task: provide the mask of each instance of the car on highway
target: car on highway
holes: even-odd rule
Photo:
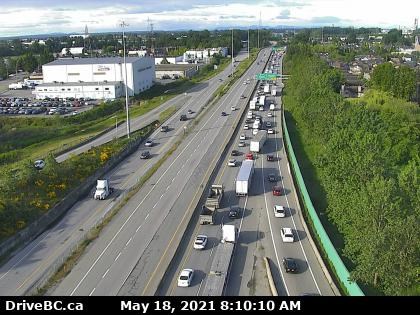
[[[145,142],[145,146],[148,147],[152,147],[153,145],[153,140],[151,139],[149,139]]]
[[[149,151],[144,151],[140,154],[140,158],[143,159],[148,159],[152,156],[151,155]]]
[[[290,243],[294,242],[294,236],[291,228],[281,228],[281,235],[282,241],[286,243]]]
[[[206,246],[208,241],[208,237],[205,235],[197,235],[194,241],[194,249],[203,250],[204,250]]]
[[[190,269],[186,268],[188,269],[183,269],[180,274],[178,280],[178,286],[181,287],[189,287],[193,278],[194,274],[194,270],[192,269]]]
[[[236,159],[229,159],[227,165],[231,167],[235,167],[237,163]]]
[[[276,182],[277,180],[276,175],[274,174],[269,174],[267,177],[268,181],[271,182]]]
[[[267,115],[267,117],[273,117],[273,116],[272,112],[268,112]]]
[[[286,215],[285,209],[284,206],[276,205],[273,208],[275,217],[285,217]]]
[[[247,97],[244,95],[242,95],[241,94],[240,99],[245,99]]]
[[[269,128],[273,127],[272,126],[271,122],[269,121],[266,122],[266,127]]]
[[[246,138],[245,134],[241,134],[239,139],[242,140],[246,140]]]
[[[254,158],[253,154],[254,153],[250,152],[246,154],[245,158],[248,160],[253,160]]]
[[[259,111],[264,111],[264,107],[262,106],[260,106],[259,109]]]
[[[193,114],[193,112],[190,108],[187,112],[189,114]]]
[[[253,122],[252,118],[247,118],[245,121],[246,124],[249,124]]]
[[[248,130],[249,129],[249,125],[247,124],[245,124],[243,128],[244,130]]]
[[[296,261],[292,258],[288,258],[284,257],[282,260],[283,265],[286,272],[289,273],[294,273],[298,271],[297,265]]]
[[[231,106],[231,111],[236,111],[236,107],[235,106]]]
[[[240,212],[240,208],[238,207],[231,207],[229,213],[228,212],[228,217],[234,219],[239,218]]]
[[[267,161],[275,161],[275,159],[274,155],[267,155]]]
[[[180,121],[186,121],[187,120],[187,116],[184,114],[183,113],[180,117]]]
[[[267,134],[274,134],[274,129],[270,128],[267,130]]]
[[[224,80],[220,78],[219,77],[219,82],[222,82]]]
[[[239,147],[245,147],[246,143],[245,145],[245,141],[239,141],[238,146]]]
[[[256,135],[258,133],[259,129],[253,129],[252,131],[252,135]]]
[[[282,188],[279,186],[274,186],[272,190],[274,196],[281,196],[282,194]]]
[[[161,132],[167,132],[169,129],[170,128],[166,125],[162,125],[164,126],[161,126]]]
[[[231,156],[238,156],[242,153],[240,151],[236,150],[232,150],[231,152]]]
[[[227,116],[226,112],[222,112],[221,115],[223,116]]]
[[[42,170],[45,166],[45,161],[41,159],[40,160],[36,160],[34,163],[34,167],[38,170]]]

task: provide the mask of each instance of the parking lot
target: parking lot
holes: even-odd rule
[[[55,99],[37,100],[24,97],[4,97],[1,94],[0,99],[0,115],[40,115],[44,116],[65,115],[75,115],[83,111],[91,109],[94,105],[98,104],[98,100],[84,99],[76,99],[72,98],[66,99]]]

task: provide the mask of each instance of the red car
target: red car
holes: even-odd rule
[[[253,153],[249,152],[250,153],[247,153],[245,158],[248,160],[253,160],[254,158],[253,157]]]
[[[274,196],[281,196],[282,194],[282,188],[279,186],[273,186],[273,190],[272,191]]]

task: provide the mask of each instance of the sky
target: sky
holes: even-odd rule
[[[126,0],[122,1],[112,0],[76,0],[68,1],[46,0],[0,0],[0,37],[58,33],[83,33],[87,24],[90,33],[119,31],[119,24],[124,20],[128,25],[126,31],[148,31],[148,18],[153,25],[154,30],[194,30],[257,26],[261,15],[261,26],[293,26],[298,27],[339,26],[397,28],[413,28],[415,17],[420,18],[420,0],[400,0],[396,2],[384,0],[234,0],[227,1],[211,0]]]

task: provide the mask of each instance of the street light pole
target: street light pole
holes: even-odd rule
[[[231,48],[232,52],[232,65],[231,69],[232,67],[231,74],[233,78],[233,73],[234,61],[233,52],[234,54],[233,47],[233,27],[232,29],[232,50]]]
[[[250,31],[248,27],[248,39],[247,43],[248,53],[248,60],[250,58],[249,53],[250,49],[249,45],[250,45],[249,39],[249,35]]]
[[[128,88],[127,83],[128,85],[127,70],[126,61],[125,42],[125,38],[124,27],[129,26],[123,20],[122,23],[120,25],[122,29],[123,43],[123,56],[125,72],[125,92],[126,106],[126,110],[127,130],[127,138],[130,138],[130,126],[129,113],[128,94]]]

